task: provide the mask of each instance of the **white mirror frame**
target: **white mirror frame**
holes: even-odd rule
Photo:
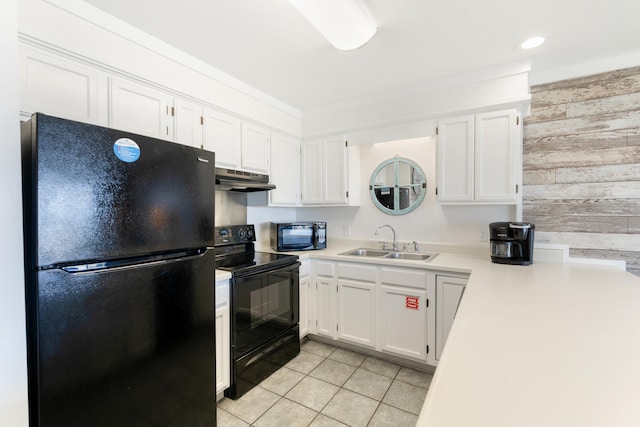
[[[393,215],[401,215],[409,213],[418,207],[426,196],[426,180],[424,172],[416,163],[409,159],[401,157],[394,157],[383,162],[375,169],[371,176],[369,186],[370,196],[375,206],[383,212]],[[393,165],[394,176],[393,177],[393,184],[387,182],[381,183],[375,181],[382,170],[389,165]],[[411,167],[413,171],[410,184],[401,184],[400,179],[400,163],[406,163]],[[409,205],[401,209],[401,192],[397,190],[401,187],[409,190]],[[385,195],[393,198],[388,205],[382,203],[380,195]]]

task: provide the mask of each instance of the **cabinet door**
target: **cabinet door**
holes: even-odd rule
[[[175,103],[175,142],[199,148],[203,148],[202,113],[202,108],[196,104],[183,100],[178,99]]]
[[[215,321],[216,335],[216,395],[221,393],[230,386],[230,316],[229,307],[216,309],[216,317]]]
[[[322,196],[323,190],[323,172],[322,160],[323,156],[322,141],[317,140],[310,142],[306,142],[301,145],[301,200],[303,204],[320,204],[323,200]]]
[[[46,54],[26,46],[21,46],[20,99],[21,111],[30,115],[37,112],[93,124],[99,124],[98,117],[98,75],[97,71],[68,60]]]
[[[300,338],[307,336],[309,332],[309,291],[310,281],[308,276],[301,276],[299,282],[299,328]]]
[[[110,117],[109,124],[112,128],[124,130],[162,139],[173,140],[173,125],[170,114],[173,103],[173,98],[164,93],[143,85],[128,81],[110,78]]]
[[[215,153],[215,160],[216,166],[223,167],[235,168],[239,167],[240,161],[241,127],[240,121],[234,117],[215,110],[205,109],[203,113],[203,128],[204,148]]]
[[[427,294],[425,290],[388,286],[381,286],[382,296],[382,340],[381,347],[384,351],[422,361],[427,361]]]
[[[516,198],[516,169],[519,164],[519,127],[517,113],[513,109],[475,115],[475,201],[508,202],[514,202]]]
[[[437,163],[437,186],[438,200],[442,202],[455,202],[472,201],[474,197],[474,116],[467,116],[440,120],[438,124]]]
[[[216,281],[215,287],[216,287],[215,299],[216,307],[216,317],[215,322],[216,334],[215,338],[216,342],[216,394],[221,394],[224,390],[230,386],[230,314],[229,291],[229,280]]]
[[[241,168],[252,171],[269,174],[270,150],[270,133],[268,129],[264,127],[247,123],[242,123],[241,150]]]
[[[269,204],[273,206],[294,206],[298,204],[298,199],[300,180],[300,164],[299,143],[297,140],[278,134],[273,134],[271,141],[271,165],[270,182],[276,185],[276,189],[269,191]]]
[[[454,319],[468,279],[437,275],[436,280],[436,360],[439,360]]]
[[[368,283],[342,279],[338,279],[338,289],[337,294],[338,298],[337,311],[338,309],[337,330],[337,336],[339,339],[374,348],[376,347],[375,332],[376,313],[375,306],[375,283]]]
[[[347,148],[344,138],[334,138],[323,141],[323,167],[322,172],[324,177],[323,194],[322,200],[326,204],[345,204],[348,202],[347,193],[348,184],[347,179]]]
[[[331,338],[335,338],[335,305],[336,281],[334,278],[322,277],[316,277],[316,308],[315,312],[316,316],[316,333],[319,335],[323,335]]]

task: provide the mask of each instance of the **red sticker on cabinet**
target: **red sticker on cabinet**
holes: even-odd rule
[[[406,296],[405,299],[405,307],[408,309],[418,310],[419,308],[419,297],[417,296]]]

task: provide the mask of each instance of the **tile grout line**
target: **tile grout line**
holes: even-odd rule
[[[389,407],[410,415],[416,416],[416,414],[388,403],[383,402],[396,380],[400,383],[428,391],[430,387],[424,387],[403,381],[398,377],[403,368],[414,370],[413,368],[408,367],[392,362],[376,358],[372,356],[345,349],[342,350],[364,357],[357,365],[331,358],[341,347],[335,347],[326,356],[305,350],[300,351],[321,358],[321,361],[311,369],[308,373],[302,372],[293,368],[287,368],[303,376],[297,381],[282,395],[258,385],[261,388],[278,396],[278,399],[263,412],[258,417],[253,423],[246,423],[252,427],[283,399],[312,411],[316,414],[311,420],[307,426],[311,424],[321,415],[334,421],[342,423],[341,421],[332,417],[322,413],[322,412],[336,396],[342,390],[355,394],[371,400],[377,403],[371,415],[368,419],[365,425],[369,425],[377,412],[381,407],[383,403]],[[286,397],[287,394],[307,378],[311,378],[339,388],[337,390],[319,411]],[[378,399],[363,394],[357,391],[351,390],[344,387],[351,378],[360,370],[391,379],[390,383],[387,387],[382,397]],[[355,368],[354,370],[344,382],[339,386],[323,379],[311,376],[311,374],[323,363],[328,360]],[[364,363],[368,358],[388,362],[399,367],[393,377],[385,375],[373,370],[367,369],[362,367]],[[245,421],[223,409],[222,410],[240,421],[245,422]]]

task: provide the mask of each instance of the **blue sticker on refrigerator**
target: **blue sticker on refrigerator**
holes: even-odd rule
[[[122,161],[128,163],[134,162],[138,160],[140,156],[140,148],[136,142],[128,138],[120,138],[115,142],[113,147],[116,157]]]

